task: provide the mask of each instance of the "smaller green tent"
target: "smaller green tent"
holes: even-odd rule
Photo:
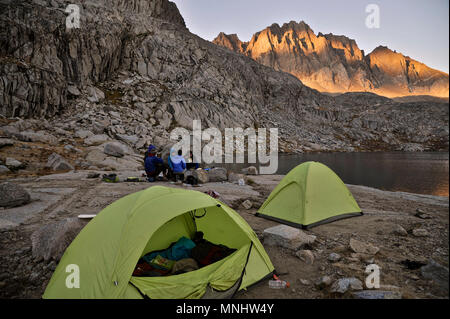
[[[328,167],[318,162],[305,162],[291,170],[281,181],[263,204],[256,215],[295,227],[300,228],[310,228],[322,224],[345,218],[363,215],[361,210],[351,193],[341,179]]]

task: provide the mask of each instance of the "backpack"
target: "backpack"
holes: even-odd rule
[[[195,177],[191,175],[189,175],[186,179],[186,184],[194,185],[198,185],[198,179]]]
[[[102,180],[104,182],[111,183],[115,183],[119,182],[119,179],[116,174],[108,174],[110,175],[104,174]]]

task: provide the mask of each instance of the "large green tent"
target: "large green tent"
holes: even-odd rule
[[[280,222],[288,225],[300,228],[308,228],[341,219],[355,216],[359,216],[363,214],[360,208],[351,193],[341,179],[328,167],[318,162],[305,162],[291,170],[281,181],[263,204],[256,215]]]
[[[84,299],[97,298],[105,299],[126,298],[177,299],[188,298],[202,298],[206,291],[228,292],[231,288],[241,290],[271,275],[274,268],[266,252],[254,232],[241,216],[229,207],[206,194],[196,191],[155,186],[145,190],[126,196],[108,206],[86,225],[64,253],[46,289],[43,298],[80,298]],[[221,260],[192,272],[176,275],[160,277],[132,277],[133,271],[139,259],[147,253],[164,249],[183,236],[191,238],[196,231],[202,231],[208,241],[237,249],[234,253]],[[68,288],[66,282],[71,270],[72,264],[79,267],[79,288]]]

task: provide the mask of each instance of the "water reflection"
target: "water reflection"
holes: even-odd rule
[[[449,153],[417,153],[387,152],[385,153],[327,153],[292,155],[280,155],[277,174],[285,174],[298,165],[307,161],[318,161],[328,166],[332,169],[342,178],[345,183],[359,185],[363,185],[391,191],[399,191],[442,196],[449,196]],[[225,166],[236,171],[244,167],[248,166],[248,164],[227,164]]]

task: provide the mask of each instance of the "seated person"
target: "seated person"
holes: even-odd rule
[[[193,154],[191,150],[190,153],[188,161],[186,165],[188,170],[193,169],[197,169],[199,168],[199,164],[195,162],[194,161]]]
[[[167,168],[162,159],[156,155],[156,148],[152,145],[150,145],[148,150],[148,154],[146,158],[145,159],[145,169],[148,179],[149,182],[154,182],[161,172],[163,173],[164,177],[166,176],[167,172]]]
[[[169,160],[171,163],[172,170],[174,175],[174,180],[177,181],[178,179],[182,181],[184,180],[184,174],[186,167],[186,162],[183,156],[182,155],[182,150],[178,150],[178,155],[170,156]]]

